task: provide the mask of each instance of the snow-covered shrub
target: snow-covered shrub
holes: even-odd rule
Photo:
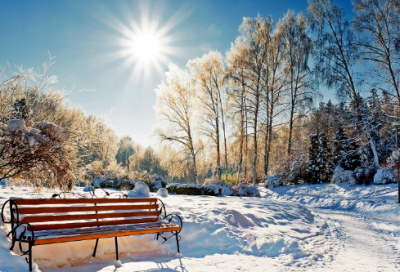
[[[396,175],[395,175],[397,180],[399,180],[400,178],[400,150],[399,148],[395,150],[394,150],[391,155],[387,160],[387,164],[388,168],[395,170]]]
[[[240,184],[237,186],[235,186],[231,188],[232,190],[232,194],[230,195],[234,196],[253,197],[260,197],[260,193],[258,189],[251,186],[248,186],[244,184]]]
[[[374,176],[374,184],[382,184],[393,183],[397,183],[397,175],[396,173],[397,171],[390,168],[380,168],[382,169],[378,169],[378,170]]]
[[[152,176],[150,181],[145,183],[149,186],[151,192],[156,192],[161,188],[166,188],[167,184],[167,182],[162,178],[158,176]]]
[[[7,125],[0,122],[0,178],[8,178],[17,177],[24,180],[33,185],[39,187],[44,185],[49,187],[67,190],[71,189],[76,179],[73,170],[73,165],[71,161],[73,154],[67,141],[71,133],[62,129],[58,126],[51,123],[35,123],[31,121],[26,122],[22,119],[16,119],[14,120],[9,120]]]
[[[296,184],[304,183],[307,174],[305,170],[307,168],[305,156],[303,155],[291,155],[283,159],[278,166],[275,171],[275,175],[281,179],[281,185]]]
[[[168,195],[168,190],[165,188],[160,188],[159,190],[158,188],[157,195],[167,197]]]
[[[282,186],[282,178],[278,175],[275,174],[274,176],[265,176],[265,184],[266,188],[272,188]]]
[[[222,187],[215,186],[211,185],[204,185],[186,184],[172,183],[168,185],[167,184],[167,189],[170,194],[175,194],[196,195],[209,195],[213,196],[222,195]]]
[[[218,181],[211,184],[209,185],[214,187],[214,191],[217,192],[221,192],[221,195],[230,196],[232,195],[232,191],[231,187],[227,185],[222,181]]]
[[[334,171],[334,173],[331,179],[331,182],[334,183],[347,183],[351,185],[351,186],[355,186],[357,183],[357,181],[354,175],[353,171],[349,170],[344,170],[342,167],[338,166],[337,166]]]
[[[129,191],[127,195],[131,198],[134,197],[150,197],[150,190],[146,183],[141,182],[137,182],[135,185],[135,188],[131,191]]]

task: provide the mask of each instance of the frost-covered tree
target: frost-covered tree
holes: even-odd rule
[[[116,157],[116,159],[117,163],[121,164],[122,167],[128,167],[128,171],[129,169],[129,157],[135,153],[134,147],[134,143],[131,137],[129,136],[125,136],[120,139],[120,140],[118,144],[118,151]]]
[[[225,100],[226,92],[226,69],[222,55],[218,52],[212,51],[202,57],[189,61],[187,65],[189,67],[193,79],[197,88],[197,93],[202,111],[201,117],[202,116],[204,124],[201,128],[204,135],[210,138],[216,149],[216,159],[218,178],[221,179],[221,156],[222,144],[224,144],[224,148],[225,152],[224,156],[225,160],[225,168],[228,164],[227,153],[226,124]],[[223,137],[223,143],[220,142]]]
[[[182,163],[190,161],[193,175],[194,183],[199,184],[196,159],[199,151],[201,150],[201,145],[197,144],[195,137],[196,137],[195,115],[198,108],[198,101],[195,92],[195,88],[190,81],[190,76],[188,72],[179,68],[178,66],[171,64],[167,76],[167,84],[160,85],[156,91],[157,95],[156,109],[159,120],[161,124],[158,128],[155,133],[163,143],[169,142],[176,145],[180,152],[184,155]]]

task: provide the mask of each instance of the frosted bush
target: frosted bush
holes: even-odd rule
[[[275,176],[281,177],[281,185],[294,184],[304,183],[304,181],[306,178],[306,171],[307,166],[306,161],[304,155],[291,155],[280,161],[278,166],[275,171]]]
[[[382,169],[378,169],[378,170],[374,177],[374,184],[382,184],[393,183],[397,182],[397,179],[394,170],[389,168],[380,168]]]
[[[282,178],[280,176],[276,175],[272,176],[265,176],[265,184],[266,188],[272,188],[282,186]]]
[[[242,184],[237,185],[239,186],[235,186],[231,188],[233,192],[232,191],[232,196],[236,196],[251,197],[260,197],[260,193],[257,188],[251,187],[253,186],[249,186]]]
[[[8,125],[0,124],[0,178],[10,178],[17,177],[39,187],[45,184],[49,187],[58,188],[66,190],[70,190],[76,180],[73,170],[73,166],[70,160],[74,155],[70,147],[67,142],[70,132],[64,130],[58,126],[51,123],[35,123],[31,121],[26,122],[22,119],[8,120]]]
[[[338,166],[334,171],[334,173],[331,180],[332,183],[347,183],[351,185],[351,186],[355,186],[357,183],[357,181],[355,177],[354,176],[353,171],[349,170],[344,170],[342,167]]]
[[[150,197],[150,190],[148,186],[143,182],[137,182],[134,189],[128,193],[128,197]]]

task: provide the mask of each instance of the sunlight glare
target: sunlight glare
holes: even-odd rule
[[[133,41],[133,49],[135,54],[140,58],[144,60],[156,59],[160,52],[161,46],[157,34],[156,34],[149,32],[136,36]]]

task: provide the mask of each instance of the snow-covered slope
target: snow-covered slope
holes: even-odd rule
[[[357,186],[352,186],[344,184],[331,184],[309,185],[287,186],[278,187],[271,189],[262,189],[263,196],[269,199],[290,201],[306,205],[310,207],[348,211],[352,211],[359,212],[366,215],[381,218],[393,220],[400,223],[400,205],[397,201],[397,184],[377,185],[373,185],[367,186],[363,185]]]

